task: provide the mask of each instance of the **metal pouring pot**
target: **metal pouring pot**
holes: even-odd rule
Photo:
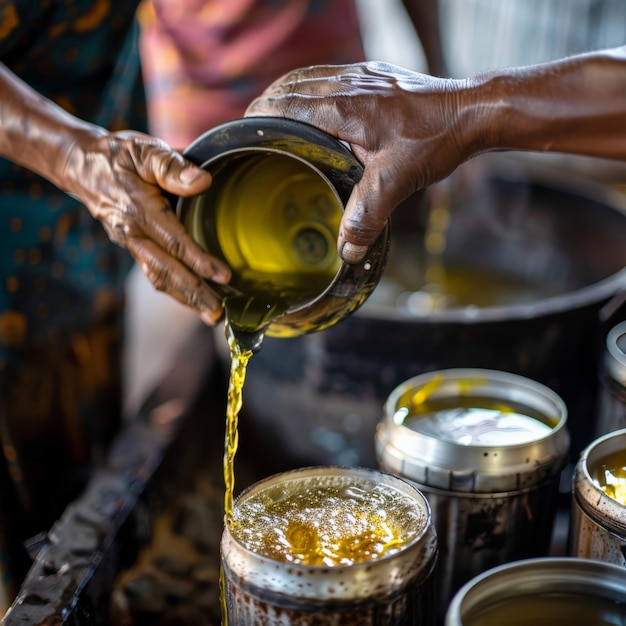
[[[272,317],[263,332],[270,337],[293,337],[327,328],[348,316],[362,305],[378,283],[384,269],[389,249],[390,235],[388,224],[365,259],[357,264],[347,264],[341,261],[336,249],[339,221],[354,184],[361,178],[363,168],[346,145],[313,126],[290,120],[268,117],[254,117],[235,120],[211,129],[192,143],[184,152],[185,157],[212,173],[213,183],[207,191],[197,196],[177,199],[177,215],[190,233],[206,250],[222,259],[233,268],[233,278],[228,286],[212,284],[215,291],[226,299],[237,297],[245,300],[248,290],[265,280],[268,291],[289,267],[297,277],[295,289],[304,291],[299,300],[289,301],[287,309]],[[323,268],[327,281],[320,286],[312,283],[318,268]],[[260,306],[258,325],[262,326],[268,319],[261,319],[267,307]]]
[[[528,377],[554,390],[566,402],[571,439],[570,464],[575,464],[579,453],[591,439],[599,380],[598,367],[609,328],[626,316],[622,298],[626,291],[626,198],[615,190],[528,167],[502,167],[493,170],[475,194],[460,191],[452,206],[445,260],[521,277],[536,287],[528,299],[491,306],[454,307],[417,316],[386,302],[388,283],[398,267],[419,272],[424,228],[419,222],[415,228],[396,227],[397,210],[392,217],[392,243],[385,275],[368,301],[355,315],[325,332],[281,342],[269,340],[248,368],[242,422],[256,427],[258,440],[279,448],[286,464],[336,463],[375,466],[374,433],[384,401],[396,386],[415,375],[440,369],[462,367],[496,369]],[[418,205],[408,215],[417,222],[424,216]],[[480,292],[483,284],[478,280],[471,288]]]

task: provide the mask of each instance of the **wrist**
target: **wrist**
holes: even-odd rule
[[[465,146],[468,151],[467,158],[477,154],[509,148],[508,126],[511,122],[510,117],[511,112],[507,95],[507,79],[493,71],[479,73],[471,78],[462,80],[456,95],[457,100],[456,107],[458,111],[458,124],[461,135],[461,145]]]
[[[474,118],[462,125],[472,133],[472,139],[480,151],[509,150],[544,152],[558,152],[607,158],[623,159],[625,154],[623,137],[617,130],[624,127],[626,94],[626,58],[622,50],[591,53],[533,66],[487,71],[468,80],[464,93],[465,118]]]
[[[55,144],[52,148],[57,155],[54,165],[48,176],[49,180],[62,190],[80,197],[84,172],[88,170],[87,156],[95,143],[108,134],[107,131],[98,126],[85,123],[80,120],[69,120],[63,131],[57,135]]]
[[[72,152],[78,147],[87,145],[107,133],[104,129],[78,119],[50,100],[39,94],[0,63],[0,147],[0,155],[38,174],[68,192],[66,178],[68,161]]]

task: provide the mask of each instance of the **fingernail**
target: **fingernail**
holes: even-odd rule
[[[212,311],[209,309],[204,309],[199,314],[200,318],[205,324],[209,326],[213,326],[217,324],[222,315],[222,310],[216,311]]]
[[[341,253],[341,257],[348,263],[357,263],[361,261],[365,256],[368,250],[368,246],[362,246],[353,244],[349,242],[345,242],[342,248]]]
[[[195,167],[186,167],[179,173],[179,178],[183,184],[190,184],[193,182],[202,174],[203,170]]]
[[[229,282],[231,278],[231,272],[230,268],[211,262],[211,270],[210,275],[206,277],[209,278],[213,281],[221,284],[225,284]]]

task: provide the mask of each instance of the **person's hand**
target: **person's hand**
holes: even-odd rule
[[[207,253],[192,239],[176,216],[162,189],[178,196],[192,196],[210,187],[211,181],[210,174],[186,160],[183,156],[158,139],[136,132],[126,131],[99,135],[88,134],[87,138],[75,139],[66,147],[67,161],[61,177],[66,190],[84,203],[94,218],[101,221],[111,240],[131,253],[155,288],[170,295],[185,305],[194,308],[205,323],[212,325],[222,316],[222,303],[204,279],[226,284],[230,278],[230,269],[224,263]]]
[[[185,305],[194,308],[205,323],[212,325],[221,317],[223,310],[221,299],[211,290],[205,279],[224,284],[230,280],[230,268],[206,252],[191,238],[175,215],[162,190],[181,197],[198,194],[210,186],[212,177],[158,139],[135,131],[111,132],[74,116],[49,99],[45,98],[0,62],[0,155],[40,175],[84,204],[95,218],[101,221],[112,241],[129,250],[155,288],[170,295]]]
[[[380,233],[388,216],[400,203],[414,192],[445,177],[470,156],[471,143],[461,138],[464,130],[458,112],[459,81],[436,78],[382,63],[363,63],[344,66],[318,66],[292,71],[274,83],[247,108],[246,116],[281,116],[309,123],[348,143],[355,155],[365,167],[363,177],[356,186],[346,206],[339,234],[338,247],[341,256],[348,262],[359,262]]]
[[[626,125],[626,45],[526,67],[489,70],[465,79],[441,79],[382,63],[366,63],[343,66],[316,66],[292,71],[277,81],[249,105],[246,115],[287,117],[312,124],[348,143],[365,168],[362,180],[356,185],[345,209],[338,241],[339,254],[348,262],[359,262],[380,232],[389,214],[412,193],[444,178],[469,158],[483,152],[509,150],[557,152],[626,161],[626,144],[623,131]]]

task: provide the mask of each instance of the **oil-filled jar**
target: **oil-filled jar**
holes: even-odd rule
[[[374,469],[319,466],[293,470],[264,479],[243,491],[235,501],[231,523],[224,530],[221,547],[225,608],[228,626],[350,625],[431,626],[435,624],[433,573],[437,556],[437,541],[428,503],[419,490],[407,481]]]
[[[626,586],[624,582],[624,570],[616,565],[585,559],[561,557],[548,557],[522,560],[493,568],[474,578],[461,588],[450,603],[445,620],[445,626],[554,626],[558,624],[593,626],[610,626],[626,624]]]
[[[566,464],[569,447],[566,406],[561,398],[549,388],[525,377],[505,372],[481,369],[462,368],[435,371],[417,376],[398,386],[388,397],[376,435],[376,449],[381,468],[411,480],[428,499],[437,533],[440,553],[436,574],[439,607],[445,609],[454,592],[464,583],[486,569],[517,559],[544,556],[549,552],[557,506],[561,470]]]
[[[177,215],[190,234],[203,248],[229,265],[233,273],[229,285],[210,284],[224,300],[227,323],[240,342],[258,350],[263,336],[291,337],[323,329],[333,325],[360,307],[379,281],[387,259],[390,235],[388,224],[361,262],[353,264],[342,262],[337,250],[339,227],[345,205],[364,168],[345,144],[313,126],[292,120],[269,117],[250,117],[225,123],[206,132],[184,151],[185,157],[211,173],[213,182],[208,190],[195,196],[178,200]]]
[[[571,555],[605,561],[626,566],[626,428],[605,434],[594,441],[581,453],[575,469],[573,482],[569,540]]]
[[[598,413],[596,421],[596,432],[597,436],[619,429],[626,428],[626,320],[614,326],[607,334],[601,376],[601,383],[598,404]]]

